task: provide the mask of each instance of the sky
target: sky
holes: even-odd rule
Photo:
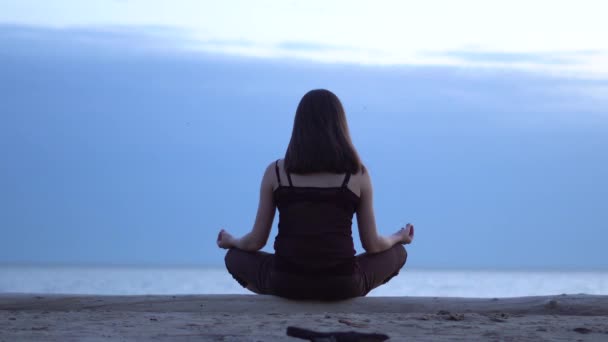
[[[373,176],[377,222],[381,232],[390,233],[409,221],[416,225],[416,242],[409,247],[408,265],[424,268],[564,268],[573,269],[608,268],[604,250],[608,237],[608,153],[608,84],[607,47],[601,35],[608,27],[601,17],[603,2],[500,2],[479,1],[406,3],[402,2],[303,2],[99,1],[0,1],[0,153],[3,157],[0,174],[0,263],[222,265],[222,252],[214,244],[220,226],[238,234],[247,233],[254,221],[260,178],[267,164],[285,154],[296,104],[307,90],[328,87],[344,101],[355,145]],[[277,219],[265,250],[272,251]]]
[[[371,64],[459,65],[492,67],[505,66],[573,74],[584,72],[587,76],[608,72],[608,47],[603,35],[608,29],[603,13],[608,12],[608,4],[600,0],[579,2],[542,0],[531,1],[519,0],[507,1],[465,0],[455,2],[438,0],[418,1],[382,1],[342,0],[279,1],[273,0],[250,1],[242,0],[212,1],[180,0],[171,2],[156,0],[99,0],[79,1],[63,0],[51,1],[22,0],[18,1],[1,1],[0,22],[37,25],[48,27],[92,27],[103,28],[146,27],[160,35],[172,35],[181,31],[183,48],[251,56],[293,57],[326,62],[345,62]]]

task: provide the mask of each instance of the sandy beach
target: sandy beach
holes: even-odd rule
[[[527,341],[608,341],[608,296],[568,295],[533,297],[477,299],[469,298],[398,297],[368,297],[334,303],[308,302],[296,302],[268,296],[237,295],[123,296],[99,296],[0,294],[0,341],[170,341],[304,341],[286,336],[287,326],[293,326],[320,331],[351,331],[387,334],[391,341],[450,341],[454,340]]]

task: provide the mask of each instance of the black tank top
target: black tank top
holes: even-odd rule
[[[346,187],[350,178],[350,173],[346,174],[341,187],[294,187],[289,173],[287,173],[289,186],[282,186],[277,159],[275,166],[279,186],[274,192],[274,200],[279,212],[278,233],[274,242],[275,256],[275,269],[280,272],[296,274],[321,275],[349,275],[355,272],[355,251],[352,236],[352,219],[359,203],[359,197]]]

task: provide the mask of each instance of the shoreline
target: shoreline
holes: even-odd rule
[[[384,332],[394,341],[405,340],[496,340],[513,339],[524,341],[555,340],[608,340],[608,296],[594,295],[568,295],[498,298],[421,297],[366,297],[337,302],[304,302],[287,300],[270,296],[248,295],[188,295],[118,296],[3,293],[0,298],[0,341],[18,341],[146,340],[295,341],[299,339],[287,337],[285,332],[288,325],[319,331],[354,331],[370,333]]]

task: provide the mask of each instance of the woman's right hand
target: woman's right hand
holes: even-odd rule
[[[228,249],[234,247],[233,236],[223,229],[222,228],[218,234],[217,241],[218,248],[219,247],[223,249]]]
[[[396,234],[399,235],[400,239],[400,243],[405,244],[409,244],[413,241],[414,237],[414,227],[412,224],[408,223],[405,227],[400,229]]]

